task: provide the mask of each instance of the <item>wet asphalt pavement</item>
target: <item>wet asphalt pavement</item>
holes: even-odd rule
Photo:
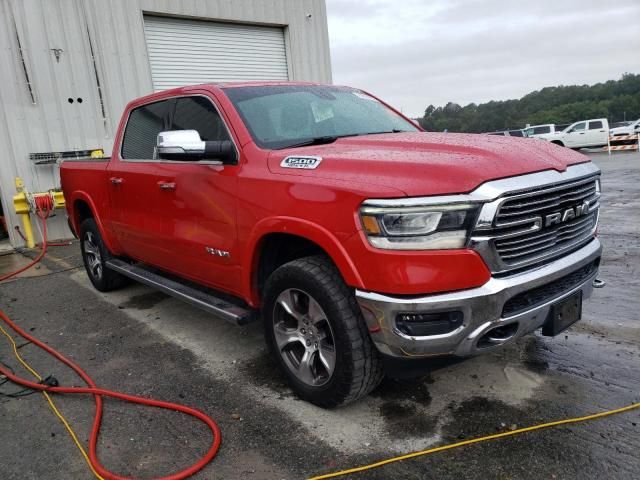
[[[579,416],[640,401],[640,154],[593,155],[603,171],[603,204],[599,232],[606,249],[600,275],[608,284],[585,303],[583,321],[555,339],[532,335],[500,351],[436,369],[426,377],[411,382],[387,380],[372,395],[352,405],[333,411],[321,410],[295,398],[266,354],[259,323],[240,329],[139,284],[104,295],[92,289],[80,264],[78,245],[54,249],[37,276],[0,284],[0,306],[20,325],[82,365],[100,386],[195,406],[219,421],[224,441],[217,458],[194,478],[207,479],[295,479],[354,466],[410,451],[566,417]],[[539,479],[640,478],[640,410],[597,421],[536,432],[398,463],[346,478],[361,479]],[[120,474],[145,478],[167,474],[189,465],[207,447],[210,437],[205,427],[180,414],[134,406],[107,399],[99,450],[104,465]],[[39,394],[17,399],[0,398],[0,479],[80,479],[92,477],[76,448]],[[90,398],[58,397],[57,403],[86,444],[94,405]],[[19,350],[44,375],[54,374],[64,385],[79,385],[81,381],[29,344]],[[8,343],[0,336],[0,359],[22,374],[10,352]],[[7,270],[14,257],[0,257],[0,271]],[[13,391],[13,387],[1,385],[0,392]]]

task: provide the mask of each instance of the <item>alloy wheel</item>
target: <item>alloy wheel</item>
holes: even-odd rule
[[[289,370],[302,382],[308,385],[317,387],[325,384],[330,380],[336,365],[336,350],[333,332],[327,317],[319,303],[309,294],[299,289],[287,289],[280,293],[275,302],[273,318],[273,329],[276,347]]]
[[[99,248],[95,240],[92,232],[87,231],[83,241],[85,261],[89,271],[93,278],[100,280],[102,278],[103,268],[102,263],[102,259]]]

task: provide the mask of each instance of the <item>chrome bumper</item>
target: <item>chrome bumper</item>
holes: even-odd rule
[[[356,297],[368,326],[373,342],[382,354],[398,357],[422,357],[442,355],[470,356],[510,342],[537,329],[541,328],[548,316],[551,304],[582,289],[585,300],[592,292],[592,284],[597,275],[597,269],[585,280],[567,291],[560,291],[546,302],[523,312],[503,318],[502,314],[505,303],[515,295],[549,283],[566,276],[596,260],[601,256],[602,246],[597,238],[580,249],[562,258],[538,268],[506,277],[492,278],[481,287],[450,293],[436,294],[415,298],[392,297],[376,293],[357,290]],[[425,312],[461,311],[464,316],[462,325],[450,333],[430,336],[409,336],[399,331],[394,324],[398,313]],[[516,324],[510,337],[493,341],[490,346],[478,346],[478,342],[493,328]]]

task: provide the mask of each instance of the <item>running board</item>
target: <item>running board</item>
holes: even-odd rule
[[[142,283],[218,316],[236,325],[244,325],[256,319],[255,311],[235,304],[216,296],[211,292],[194,284],[175,278],[170,278],[159,271],[140,264],[131,264],[118,259],[110,259],[105,262],[107,267],[138,282]]]

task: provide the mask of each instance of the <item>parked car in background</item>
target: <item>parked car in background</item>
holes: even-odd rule
[[[527,137],[535,138],[539,138],[543,139],[548,140],[558,132],[560,132],[565,128],[557,128],[560,127],[554,124],[543,124],[541,125],[537,125],[526,128],[524,131]]]
[[[621,126],[614,128],[610,129],[609,134],[612,136],[616,136],[629,135],[640,134],[640,119],[632,122],[625,126]]]
[[[489,135],[507,136],[522,137],[526,137],[525,131],[521,129],[516,129],[514,130],[501,131],[486,133]]]
[[[546,139],[558,145],[576,149],[587,147],[594,147],[603,146],[608,144],[609,128],[608,121],[605,117],[598,119],[593,119],[576,122],[572,124],[562,132],[558,132]]]
[[[610,124],[610,127],[613,128],[624,127],[629,125],[633,122],[629,121],[620,121],[618,122],[614,122]]]

